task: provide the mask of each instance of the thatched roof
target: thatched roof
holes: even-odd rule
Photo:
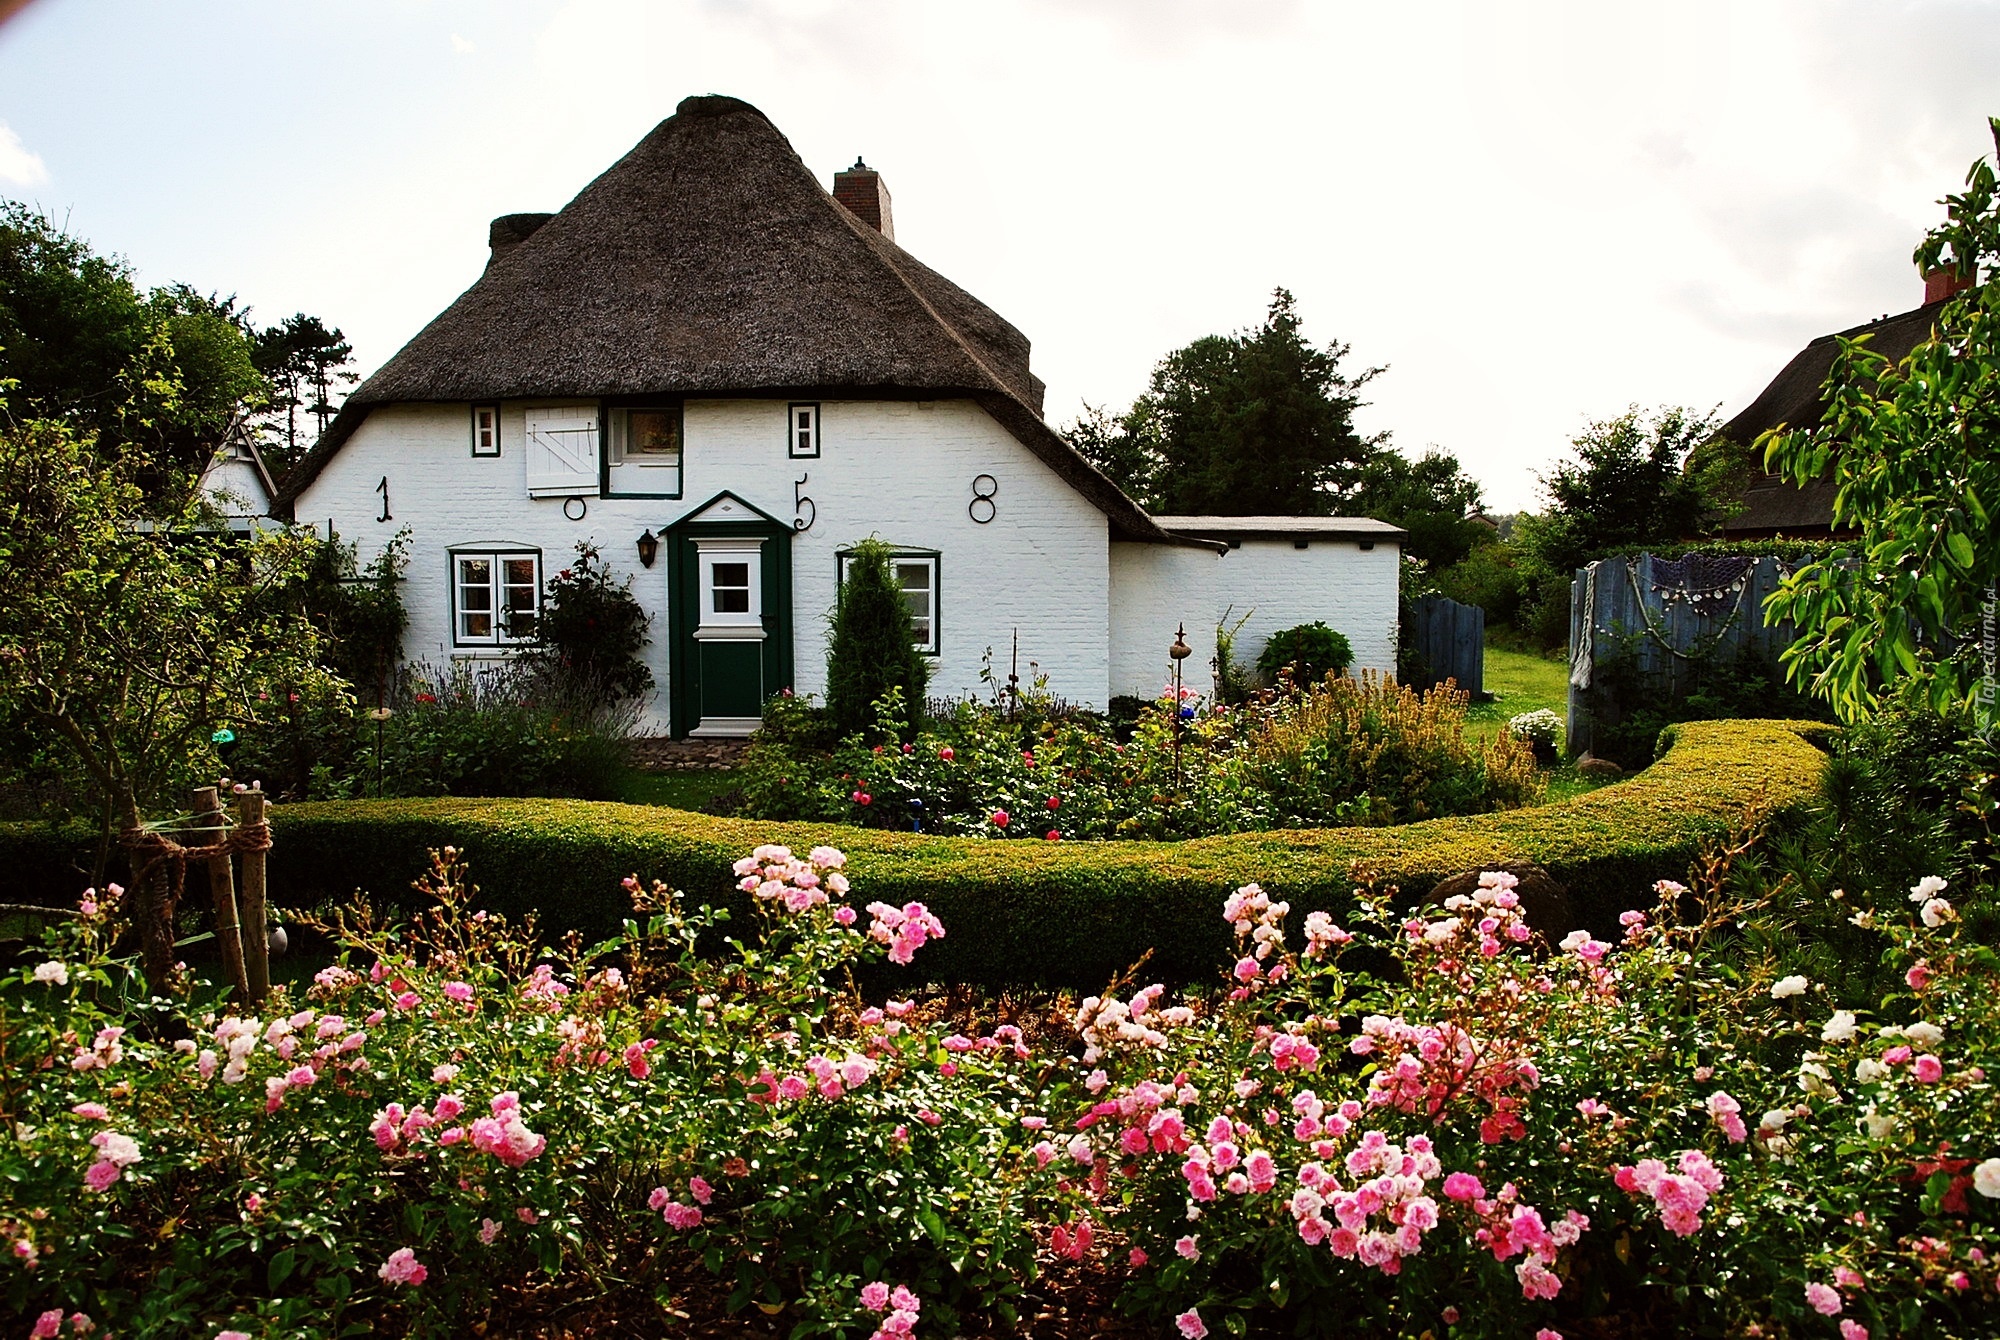
[[[278,502],[287,509],[374,406],[398,402],[445,402],[638,394],[794,398],[973,398],[1111,519],[1115,531],[1129,538],[1167,540],[1147,516],[1040,419],[1042,384],[1029,369],[1029,341],[1011,324],[836,203],[777,129],[756,109],[731,97],[692,97],[553,217],[509,216],[495,225],[495,255],[479,280],[353,393],[323,438],[284,482]]]
[[[1764,432],[1781,427],[1808,429],[1818,425],[1824,410],[1820,394],[1839,347],[1838,341],[1868,335],[1870,350],[1899,361],[1930,334],[1942,301],[1816,338],[1792,358],[1752,403],[1722,427],[1720,435],[1748,447]],[[1805,536],[1830,532],[1835,488],[1830,480],[1819,480],[1799,489],[1758,469],[1742,496],[1743,510],[1723,524],[1724,534],[1734,537]]]

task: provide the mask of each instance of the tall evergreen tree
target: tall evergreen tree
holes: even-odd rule
[[[1360,437],[1351,423],[1361,388],[1382,369],[1370,368],[1350,377],[1340,368],[1349,346],[1335,342],[1318,349],[1304,339],[1292,294],[1277,288],[1262,326],[1231,336],[1207,336],[1167,356],[1154,370],[1148,390],[1120,420],[1091,409],[1069,434],[1084,456],[1149,509],[1164,513],[1329,515],[1342,508],[1360,482],[1362,469],[1379,451],[1380,439]]]
[[[270,455],[281,468],[288,468],[305,453],[307,425],[301,422],[301,412],[317,420],[317,431],[322,433],[337,407],[335,396],[358,379],[350,369],[353,348],[339,329],[326,326],[319,318],[300,313],[253,334],[252,349],[257,368],[271,381],[271,394],[263,425]]]

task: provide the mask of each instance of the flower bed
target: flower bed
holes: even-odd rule
[[[1292,830],[1169,843],[1007,843],[813,826],[772,825],[643,807],[573,801],[458,799],[335,802],[277,807],[273,816],[272,887],[287,906],[345,897],[358,887],[394,899],[422,872],[422,851],[453,845],[477,859],[483,904],[515,916],[535,910],[549,927],[608,935],[622,914],[617,881],[631,873],[662,879],[701,902],[732,897],[722,873],[735,854],[767,838],[803,848],[828,839],[848,852],[853,867],[885,900],[925,902],[965,931],[927,957],[924,979],[998,984],[1028,982],[1093,988],[1152,950],[1152,970],[1170,980],[1203,980],[1227,955],[1227,940],[1207,912],[1233,888],[1254,881],[1301,908],[1342,912],[1351,900],[1350,868],[1358,862],[1415,894],[1456,873],[1518,862],[1540,863],[1568,887],[1580,923],[1609,934],[1632,888],[1683,876],[1701,841],[1725,831],[1748,807],[1783,809],[1811,794],[1826,758],[1810,741],[1825,728],[1812,723],[1708,722],[1675,727],[1675,743],[1658,764],[1630,779],[1556,805],[1383,829]],[[0,825],[0,869],[56,871],[89,849],[86,833]]]
[[[1332,676],[1301,691],[1261,694],[1240,706],[1203,708],[1192,688],[1141,707],[1128,739],[1121,740],[1094,713],[1055,713],[1045,698],[1030,694],[1019,717],[978,702],[959,702],[903,739],[899,699],[884,700],[880,728],[831,743],[828,713],[789,695],[773,699],[746,758],[740,815],[759,820],[826,823],[999,839],[1172,839],[1287,828],[1387,825],[1528,806],[1543,792],[1530,747],[1508,736],[1481,742],[1465,737],[1467,695],[1447,686],[1420,693],[1365,673],[1359,680]]]
[[[1244,886],[1219,908],[1238,955],[1221,991],[1174,1000],[1158,985],[1085,998],[1070,1020],[1075,1044],[1040,1045],[1020,1028],[833,987],[864,957],[912,958],[961,934],[927,907],[876,902],[837,850],[764,847],[733,866],[754,924],[721,959],[693,952],[722,916],[628,882],[636,917],[611,944],[536,952],[534,933],[473,910],[449,852],[425,888],[436,904],[411,928],[343,918],[344,956],[303,994],[243,1018],[199,988],[191,999],[125,997],[127,967],[107,957],[117,902],[97,899],[0,985],[9,1143],[0,1149],[0,1214],[10,1303],[44,1335],[269,1336],[535,1329],[572,1300],[616,1298],[624,1320],[659,1319],[699,1277],[723,1280],[732,1308],[765,1307],[800,1335],[949,1335],[989,1317],[1007,1325],[1040,1269],[1092,1261],[1122,1280],[1121,1305],[1194,1339],[1269,1324],[1323,1334],[1560,1337],[1657,1324],[1678,1333],[1898,1336],[1983,1334],[2000,1288],[2000,1114],[1986,1068],[2000,1061],[2000,956],[1965,933],[1945,882],[1852,897],[1853,921],[1900,974],[1886,998],[1849,1001],[1720,935],[1797,929],[1776,903],[1718,877],[1692,891],[1664,881],[1610,943],[1579,929],[1552,947],[1526,929],[1509,875],[1414,915],[1369,888],[1340,922]],[[1396,972],[1357,971],[1358,952]]]

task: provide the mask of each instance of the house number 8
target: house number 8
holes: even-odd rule
[[[968,516],[977,524],[989,524],[997,513],[997,504],[993,501],[998,489],[997,480],[989,474],[981,473],[972,482],[973,497],[968,506]]]

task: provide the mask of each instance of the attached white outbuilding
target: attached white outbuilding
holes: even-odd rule
[[[1066,699],[1088,704],[1159,691],[1176,628],[1205,649],[1219,620],[1250,614],[1237,647],[1250,660],[1273,630],[1321,618],[1349,636],[1360,668],[1394,669],[1400,530],[1368,519],[1149,517],[1045,424],[1025,336],[896,245],[881,178],[858,163],[825,191],[762,113],[732,98],[692,98],[559,213],[497,219],[482,279],[352,394],[328,431],[280,489],[273,512],[331,528],[369,553],[409,529],[406,658],[435,661],[507,658],[530,636],[543,585],[585,540],[596,545],[651,615],[652,725],[677,735],[747,733],[771,692],[823,690],[826,631],[846,549],[872,535],[892,543],[937,694],[978,694],[989,648],[1003,677],[1016,647]]]

